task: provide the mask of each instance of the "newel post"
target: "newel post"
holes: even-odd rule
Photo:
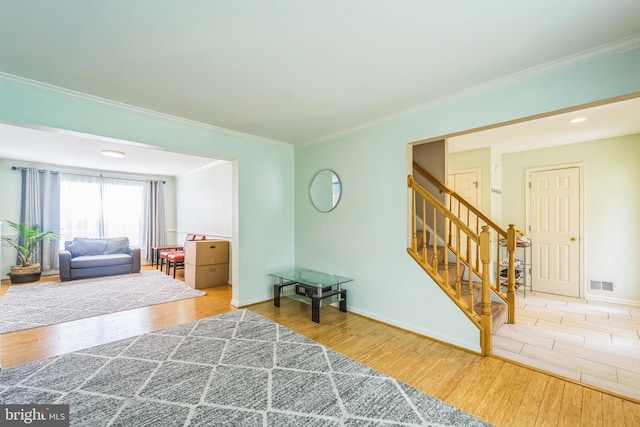
[[[491,311],[491,294],[490,269],[491,249],[489,227],[484,225],[480,234],[480,256],[482,264],[482,300],[481,323],[483,329],[481,339],[481,352],[483,356],[487,356],[491,355],[492,320]]]
[[[407,184],[411,190],[412,198],[412,216],[411,220],[412,228],[412,237],[411,246],[412,250],[417,251],[417,232],[416,227],[417,229],[416,222],[416,199],[415,190],[413,187],[413,177],[410,175],[408,175]]]
[[[509,305],[508,316],[508,323],[511,324],[515,323],[515,265],[516,237],[515,224],[509,224],[507,232],[507,241],[508,263],[508,270],[507,283],[508,287],[507,294],[507,300]]]

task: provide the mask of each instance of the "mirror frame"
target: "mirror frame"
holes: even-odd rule
[[[315,174],[309,187],[309,194],[312,204],[317,211],[325,213],[330,212],[336,208],[340,201],[342,196],[342,183],[340,178],[335,171],[328,169],[322,169]],[[326,178],[328,178],[327,174],[330,174],[331,178],[331,188],[326,188]],[[332,198],[330,207],[325,201],[330,200],[327,198],[325,199],[327,190],[332,192],[328,195]]]

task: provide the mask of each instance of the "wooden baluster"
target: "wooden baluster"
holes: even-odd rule
[[[508,276],[507,283],[508,287],[507,296],[507,300],[509,304],[508,315],[508,321],[510,324],[515,323],[515,259],[514,261],[516,246],[516,232],[514,224],[509,224],[507,232],[507,241],[508,263]]]
[[[455,286],[457,299],[461,299],[461,276],[459,272],[459,268],[460,258],[459,250],[456,250],[455,271],[456,279]],[[461,238],[460,231],[460,227],[456,227],[456,248],[460,248]]]
[[[453,224],[450,220],[449,225],[449,232],[448,234],[449,238],[448,242],[446,239],[445,241],[450,248],[452,246],[452,242],[453,228]],[[455,201],[455,199],[451,197],[449,199],[449,212],[453,212],[454,205],[453,204]]]
[[[500,262],[501,258],[501,250],[499,242],[500,240],[500,234],[497,234],[497,237],[498,243],[496,246],[496,272],[495,270],[496,276],[496,286],[497,292],[505,296],[506,298],[506,294],[502,291],[501,284],[501,280],[500,276],[501,268]]]
[[[468,287],[469,295],[468,299],[469,307],[470,312],[473,312],[474,305],[475,303],[473,299],[473,275],[471,271],[469,271],[468,274]],[[467,259],[471,259],[471,246],[472,240],[470,236],[467,236]]]
[[[471,211],[470,209],[466,208],[466,220],[465,225],[467,225],[470,229],[471,227],[470,223],[471,223],[470,219]]]
[[[448,264],[448,260],[449,248],[451,242],[452,228],[454,226],[452,221],[445,215],[444,220],[446,225],[444,229],[445,234],[443,242],[448,242],[443,249],[444,252],[443,261],[445,280],[446,285],[449,286]]]
[[[408,185],[411,189],[412,197],[412,238],[411,247],[413,251],[417,251],[417,241],[416,220],[417,216],[416,207],[416,191],[413,187],[413,179],[410,174],[408,177]]]
[[[422,209],[423,214],[423,218],[422,243],[422,248],[421,246],[423,260],[426,264],[428,262],[427,257],[427,246],[426,215],[426,200],[427,199],[423,198]]]
[[[431,263],[433,267],[435,272],[437,273],[438,269],[437,248],[437,209],[435,205],[434,204],[433,211],[433,258],[431,261]]]
[[[480,248],[478,244],[475,244],[475,270],[480,271],[481,262],[480,257]],[[476,215],[476,225],[475,230],[476,234],[480,235],[480,220],[478,215]]]
[[[451,221],[447,221],[447,217],[445,215],[444,230],[444,238],[443,242],[445,242],[445,246],[451,246],[451,228],[453,225]],[[449,212],[453,212],[453,203],[455,199],[448,193],[446,193],[445,198],[446,204],[444,205],[449,207]]]
[[[481,336],[481,352],[483,356],[487,356],[491,355],[492,326],[491,307],[490,282],[489,277],[489,265],[491,256],[490,247],[490,235],[488,226],[482,226],[483,230],[480,234],[480,246],[482,265],[482,300],[481,323],[483,329]]]

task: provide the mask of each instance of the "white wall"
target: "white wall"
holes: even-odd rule
[[[179,175],[176,180],[177,200],[176,206],[177,214],[177,228],[170,234],[174,237],[176,245],[183,242],[187,233],[205,234],[208,239],[220,239],[232,242],[233,238],[233,163],[228,161],[220,161],[209,166]],[[229,284],[233,282],[233,264],[230,258]]]
[[[178,242],[182,242],[187,233],[205,234],[211,238],[232,239],[232,176],[232,162],[226,161],[220,161],[210,166],[185,173],[176,177],[177,205],[177,227],[175,231],[178,235]]]
[[[407,207],[407,144],[542,113],[640,91],[640,49],[595,60],[557,72],[507,86],[493,85],[491,90],[479,90],[466,97],[460,96],[412,110],[403,115],[315,144],[296,149],[296,224],[295,244],[297,265],[352,277],[356,280],[347,285],[349,292],[349,309],[383,321],[477,351],[479,347],[478,331],[406,253]],[[333,168],[342,179],[344,191],[341,202],[333,212],[320,213],[313,209],[308,196],[309,184],[314,173],[323,168]]]

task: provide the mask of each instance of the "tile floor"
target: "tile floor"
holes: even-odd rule
[[[517,323],[503,326],[493,338],[493,351],[496,355],[560,375],[564,377],[635,399],[640,401],[640,307],[596,301],[563,297],[548,294],[527,292],[526,299],[519,293],[517,297]]]

